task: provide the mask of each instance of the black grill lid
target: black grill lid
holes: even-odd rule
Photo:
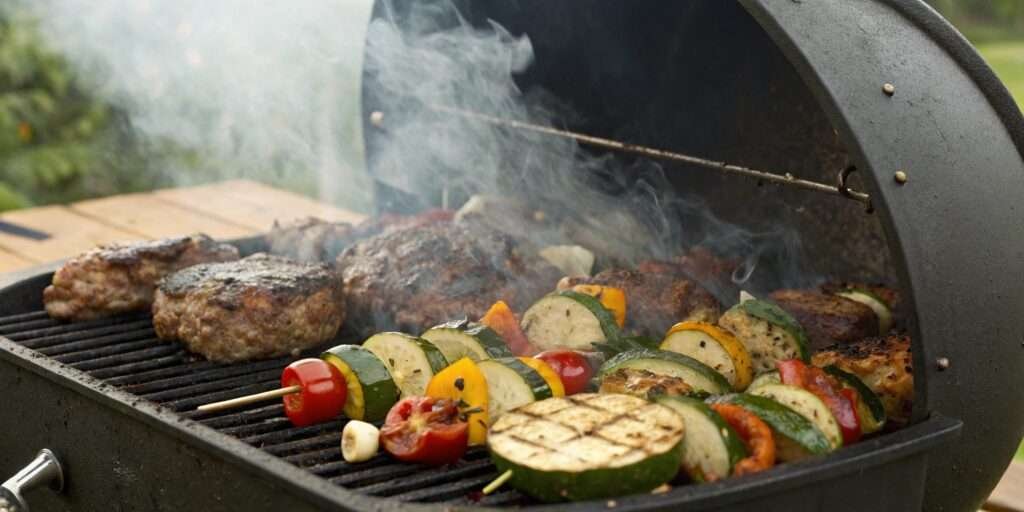
[[[776,81],[744,86],[737,83],[789,73],[800,78],[784,83],[812,96],[845,149],[835,151],[858,168],[877,211],[872,217],[835,201],[821,201],[783,191],[773,192],[790,203],[805,204],[822,217],[839,220],[804,238],[834,241],[838,230],[851,241],[838,241],[827,258],[876,275],[898,277],[913,315],[908,321],[914,339],[917,420],[935,412],[965,420],[964,437],[955,447],[932,457],[926,508],[930,510],[975,510],[999,480],[1024,432],[1024,396],[1016,389],[1024,364],[1024,247],[1024,160],[1024,120],[1008,92],[965,39],[921,0],[739,0],[735,2],[676,2],[653,0],[604,5],[528,0],[463,3],[470,19],[494,19],[516,33],[529,33],[537,48],[577,54],[548,56],[522,79],[554,91],[582,112],[580,131],[609,136],[628,123],[635,141],[683,151],[724,151],[713,156],[726,160],[758,157],[758,153],[714,146],[715,137],[728,145],[737,128],[727,124],[737,118],[757,126],[760,118],[778,117],[775,127],[813,123],[815,116],[799,98],[771,90]],[[738,45],[748,59],[777,69],[738,68],[735,81],[715,82],[722,96],[688,103],[680,96],[708,91],[693,85],[702,80],[716,81],[733,62],[700,57],[717,47],[693,47],[686,31],[727,31],[724,45]],[[365,137],[371,174],[380,135],[368,121],[369,113],[389,106],[368,80],[364,84]],[[771,196],[712,178],[706,188],[714,200],[732,194],[740,204],[770,204]],[[827,139],[811,134],[792,161],[800,173],[800,158],[819,166],[814,153]],[[678,67],[657,69],[643,66],[666,56],[676,56]],[[759,114],[736,114],[743,104],[758,104]],[[666,19],[680,26],[676,33],[659,31]],[[563,42],[564,49],[544,42],[547,37]],[[903,184],[893,178],[900,170],[909,178]],[[762,133],[767,147],[775,133]],[[703,104],[705,110],[695,117],[689,115]],[[775,45],[764,45],[765,33]],[[773,104],[780,96],[788,105]]]

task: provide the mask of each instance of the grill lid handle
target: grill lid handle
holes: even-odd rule
[[[29,512],[29,507],[22,494],[34,488],[47,484],[56,492],[60,492],[64,486],[63,468],[56,455],[50,449],[43,449],[37,454],[36,458],[0,486],[0,512]]]

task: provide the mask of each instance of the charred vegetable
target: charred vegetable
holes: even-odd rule
[[[731,385],[723,376],[706,365],[692,358],[677,353],[658,350],[640,350],[623,352],[605,362],[597,377],[601,379],[621,369],[631,369],[644,370],[654,374],[675,377],[683,380],[697,391],[702,391],[712,394],[722,394],[731,391]]]
[[[374,335],[363,343],[363,347],[376,355],[387,367],[395,383],[398,387],[403,397],[422,396],[427,385],[434,374],[442,370],[448,365],[448,361],[440,350],[428,341],[404,333],[388,332]]]
[[[686,430],[683,449],[683,470],[696,482],[712,482],[731,475],[736,464],[747,457],[747,451],[738,433],[716,412],[701,400],[685,397],[661,397],[658,402],[671,408],[683,418]]]
[[[776,361],[790,359],[809,360],[808,342],[804,330],[794,318],[777,306],[765,301],[754,299],[744,301],[730,309],[719,319],[719,324],[734,334],[745,346],[751,357],[755,374],[774,370]]]
[[[810,421],[792,409],[769,398],[748,394],[732,394],[708,399],[713,403],[726,403],[738,405],[755,414],[771,428],[776,445],[776,458],[784,462],[800,460],[812,456],[828,453],[832,449],[828,438]]]
[[[461,412],[457,402],[449,399],[438,399],[426,397],[409,397],[398,402],[390,411],[380,432],[380,439],[386,451],[400,460],[435,465],[449,464],[459,460],[466,451],[468,438],[466,418]]]
[[[427,396],[437,398],[452,399],[464,408],[463,413],[467,415],[468,429],[468,444],[473,445],[480,445],[485,443],[489,424],[488,410],[489,406],[488,386],[484,375],[477,366],[470,358],[466,357],[454,363],[434,376],[428,385],[426,391]]]
[[[522,321],[522,330],[533,345],[542,350],[559,348],[580,349],[590,349],[592,342],[602,342],[620,337],[620,331],[613,314],[595,298],[586,294],[568,290],[550,294],[536,302],[524,313]]]
[[[680,469],[684,426],[682,418],[668,407],[625,395],[582,394],[564,398],[555,398],[532,403],[504,415],[491,429],[488,443],[492,458],[499,472],[512,471],[509,485],[540,500],[549,502],[584,500],[619,496],[649,491],[671,480]]]
[[[322,359],[336,367],[345,378],[348,394],[343,411],[348,418],[357,420],[372,421],[382,420],[398,398],[399,392],[387,368],[376,355],[361,346],[349,345],[339,345],[328,350],[321,355]]]
[[[746,348],[728,331],[712,324],[700,322],[682,322],[672,327],[661,344],[659,349],[679,353],[700,361],[723,375],[730,383],[734,389],[741,391],[747,388],[753,377],[753,369],[750,355]]]
[[[519,356],[530,356],[538,351],[529,341],[513,311],[505,302],[500,300],[495,302],[481,319],[480,323],[487,326],[500,335],[507,345],[512,354]]]

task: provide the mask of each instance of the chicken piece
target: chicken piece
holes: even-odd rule
[[[602,378],[599,393],[614,393],[631,395],[647,399],[651,399],[658,396],[687,396],[693,393],[694,389],[682,379],[677,377],[656,374],[643,369],[623,368],[612,373]]]
[[[699,284],[680,273],[670,272],[645,272],[640,270],[608,269],[589,278],[585,277],[564,278],[559,282],[558,289],[568,289],[581,284],[609,286],[622,289],[626,296],[626,330],[661,338],[675,322],[688,321],[717,322],[721,307],[717,299]]]
[[[912,407],[914,394],[911,341],[906,335],[869,338],[852,343],[834,346],[812,356],[812,364],[821,367],[835,365],[844,370],[857,376],[873,391],[877,394],[884,406],[890,423],[897,426],[906,424],[909,420]]]
[[[233,246],[216,242],[206,235],[197,234],[190,236],[115,244],[99,247],[69,260],[55,272],[51,285],[44,290],[43,301],[48,314],[53,318],[80,321],[135,311],[147,311],[152,304],[157,281],[170,273],[199,263],[237,260],[239,256],[238,250]]]
[[[336,261],[345,282],[349,315],[360,322],[354,326],[361,333],[397,329],[419,333],[437,324],[460,318],[480,318],[495,301],[504,299],[515,311],[521,311],[547,292],[558,277],[558,271],[544,260],[525,250],[511,237],[488,230],[470,222],[450,223],[436,222],[386,232],[357,244],[344,252]]]
[[[170,275],[160,282],[153,307],[153,322],[158,337],[165,340],[181,340],[190,351],[200,354],[213,361],[232,362],[294,354],[333,339],[336,335],[345,317],[344,300],[340,278],[327,265],[300,263],[276,256],[258,254],[233,262],[197,265]]]
[[[879,334],[878,318],[873,310],[868,306],[841,296],[824,294],[814,290],[777,290],[770,295],[771,300],[793,316],[801,325],[807,334],[812,349],[820,349],[836,343],[848,343]]]

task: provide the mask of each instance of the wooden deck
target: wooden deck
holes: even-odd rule
[[[323,204],[303,196],[250,181],[236,180],[201,186],[161,190],[148,193],[122,195],[79,202],[64,206],[47,206],[1,213],[0,220],[47,233],[50,237],[42,241],[0,231],[0,273],[17,271],[73,256],[100,244],[124,240],[150,239],[203,232],[215,238],[237,238],[266,232],[276,220],[284,222],[307,216],[316,216],[326,220],[356,222],[365,218],[360,214]]]
[[[38,240],[0,232],[0,273],[14,272],[46,264],[72,256],[104,243],[123,240],[151,239],[202,232],[216,238],[235,238],[265,233],[276,221],[283,222],[307,216],[316,216],[326,220],[356,222],[365,218],[360,214],[323,204],[303,196],[250,181],[238,180],[195,187],[160,190],[149,193],[123,195],[79,202],[65,206],[45,206],[0,214],[1,220],[49,234],[49,239]],[[985,510],[992,512],[1024,512],[1024,463],[1013,463],[985,506]]]

